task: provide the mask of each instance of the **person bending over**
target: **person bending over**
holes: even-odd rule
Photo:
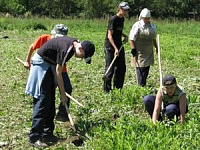
[[[39,147],[46,147],[49,143],[56,142],[53,133],[55,125],[54,126],[55,108],[55,90],[58,84],[61,96],[61,101],[63,105],[67,105],[66,104],[68,100],[66,96],[63,82],[62,71],[65,63],[68,62],[73,55],[78,58],[85,58],[86,63],[91,63],[91,58],[95,51],[94,43],[93,45],[90,41],[83,41],[81,44],[77,39],[65,36],[59,37],[48,40],[34,55],[32,58],[32,63],[30,69],[29,77],[27,83],[25,93],[33,97],[33,106],[32,127],[29,136],[29,143],[34,146]],[[46,139],[51,139],[46,141],[45,143]]]
[[[65,36],[67,36],[68,31],[68,27],[62,24],[56,24],[54,28],[51,30],[51,34],[44,34],[38,37],[31,45],[28,52],[26,60],[24,64],[24,66],[26,69],[30,69],[31,63],[31,59],[33,52],[37,50],[45,43],[49,40],[53,38]],[[64,87],[66,92],[71,95],[72,91],[72,87],[71,82],[68,75],[67,70],[67,68],[65,64],[62,71],[62,76],[64,83]],[[69,120],[67,113],[64,106],[63,106],[61,102],[60,101],[59,109],[58,107],[58,112],[56,116],[56,119],[60,121],[64,121],[64,122]],[[68,103],[67,101],[68,108],[70,105],[70,100],[68,97]]]

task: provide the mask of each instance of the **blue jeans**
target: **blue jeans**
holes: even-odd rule
[[[67,72],[62,72],[62,76],[64,84],[65,92],[66,92],[71,95],[72,91],[72,86],[68,75]],[[58,110],[59,108],[58,115],[67,116],[67,113],[65,108],[61,102],[60,103],[59,107]],[[70,100],[68,97],[68,103],[67,104],[69,108],[70,105]]]
[[[49,68],[46,73],[43,79],[41,86],[41,95],[38,99],[34,98],[33,97],[34,103],[33,108],[32,127],[29,135],[30,141],[34,142],[42,138],[43,135],[52,135],[54,130],[54,120],[53,122],[55,115],[55,87],[53,74],[51,68]]]
[[[170,104],[166,106],[165,106],[164,110],[164,114],[168,117],[168,119],[172,120],[174,117],[175,115],[176,117],[180,116],[180,112],[179,105],[178,103],[176,104]],[[148,95],[144,97],[143,102],[145,106],[145,108],[152,119],[152,117],[154,109],[155,102],[156,96]],[[159,118],[158,120],[161,120],[161,114]]]

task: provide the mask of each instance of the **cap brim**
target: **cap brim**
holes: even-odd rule
[[[87,57],[86,59],[85,57],[85,61],[87,64],[91,64],[91,57]]]
[[[128,10],[132,9],[128,6],[120,7],[124,10]]]
[[[84,61],[88,64],[91,64],[91,59],[87,61],[86,60]]]
[[[174,76],[170,75],[166,75],[164,78],[163,76],[162,83],[165,87],[165,85],[168,86],[166,85],[171,85],[176,83],[176,78]]]
[[[56,31],[55,30],[51,30],[51,35],[55,35],[56,33]]]

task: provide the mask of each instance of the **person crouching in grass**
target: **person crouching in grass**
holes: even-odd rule
[[[156,124],[157,120],[160,121],[162,121],[162,117],[160,112],[162,111],[166,117],[170,120],[173,120],[175,116],[176,117],[180,119],[180,123],[183,124],[185,119],[185,115],[188,111],[188,107],[187,103],[186,94],[177,83],[176,80],[176,78],[172,75],[167,75],[163,78],[162,83],[162,89],[159,89],[156,96],[148,95],[144,97],[143,102],[145,106],[145,108],[151,117],[154,124]],[[162,102],[164,105],[163,111],[162,108]]]

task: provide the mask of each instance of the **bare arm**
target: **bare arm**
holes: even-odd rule
[[[135,41],[134,40],[130,40],[130,45],[131,49],[135,49]]]
[[[158,119],[160,113],[162,101],[162,95],[161,90],[159,90],[156,96],[155,104],[154,109],[153,115],[152,118],[153,123],[156,124],[156,122]]]
[[[26,60],[24,63],[24,67],[27,69],[30,69],[30,62],[32,55],[34,51],[32,44],[31,45],[29,48],[29,51],[27,55]]]
[[[118,56],[119,55],[119,51],[115,44],[112,36],[113,34],[113,30],[108,30],[108,38],[115,51],[115,56]]]
[[[181,96],[179,101],[180,113],[180,123],[183,124],[185,119],[186,107],[186,94],[185,94]]]
[[[67,98],[65,92],[63,80],[62,75],[62,71],[63,67],[58,64],[57,63],[56,70],[57,80],[59,89],[61,96],[61,100],[63,105],[67,102]]]

